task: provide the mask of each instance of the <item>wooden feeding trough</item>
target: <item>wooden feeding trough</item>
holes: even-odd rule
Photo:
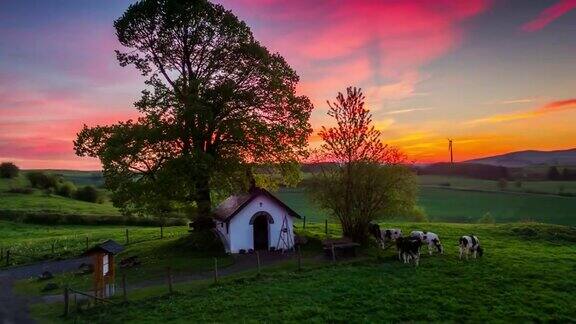
[[[86,251],[83,255],[93,257],[94,277],[94,293],[96,297],[103,298],[107,298],[114,295],[115,289],[115,255],[123,251],[125,247],[112,240],[108,240],[93,247]]]

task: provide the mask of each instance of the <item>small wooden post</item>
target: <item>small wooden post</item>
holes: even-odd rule
[[[9,266],[10,264],[10,250],[7,250],[6,253],[6,266]]]
[[[125,230],[126,245],[130,244],[129,243],[129,231],[127,227]]]
[[[218,281],[218,265],[217,258],[214,258],[214,283],[217,283]]]
[[[303,216],[303,229],[307,228],[306,227],[306,216]]]
[[[163,239],[163,225],[161,225],[160,228],[160,238]]]
[[[332,242],[331,246],[332,260],[334,262],[336,262],[336,258],[334,245]]]
[[[0,261],[4,259],[4,248],[2,247],[0,247]]]
[[[122,277],[122,281],[123,295],[123,299],[124,303],[127,303],[128,299],[127,298],[127,289],[126,278],[126,274],[123,274]]]
[[[301,251],[301,247],[299,243],[297,246],[297,250],[298,266],[298,271],[301,271],[302,269]]]
[[[326,218],[325,223],[325,234],[327,238],[328,236],[328,221]]]
[[[51,254],[54,255],[55,251],[55,241],[52,241],[51,248]]]
[[[69,315],[69,291],[68,287],[65,287],[64,290],[64,314],[63,314],[65,317]]]
[[[171,267],[167,267],[167,273],[168,289],[170,294],[174,293],[173,292],[173,283],[172,272]]]
[[[89,240],[88,236],[86,236],[85,241],[86,250],[88,250],[89,246]]]
[[[257,273],[260,274],[261,270],[261,264],[260,260],[259,251],[256,251],[257,263]]]

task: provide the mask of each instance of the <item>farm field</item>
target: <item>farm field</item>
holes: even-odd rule
[[[328,262],[306,266],[302,272],[297,272],[294,264],[278,269],[264,269],[264,274],[256,277],[252,271],[241,277],[222,279],[218,285],[198,282],[176,285],[177,294],[169,296],[160,287],[131,292],[133,300],[126,305],[102,306],[70,318],[70,322],[137,323],[178,322],[188,318],[200,322],[402,322],[425,321],[474,322],[498,321],[509,322],[568,322],[576,318],[576,296],[572,293],[576,288],[573,271],[576,266],[576,230],[567,227],[537,224],[511,224],[499,225],[394,223],[405,232],[415,229],[425,229],[439,233],[447,253],[441,256],[423,256],[420,267],[416,268],[399,263],[394,250],[368,249],[358,259],[333,265]],[[473,233],[479,237],[485,249],[485,256],[479,260],[459,261],[457,255],[457,240],[459,235]],[[32,306],[34,314],[41,322],[61,322],[61,304]]]
[[[553,224],[576,225],[576,198],[551,195],[523,194],[500,192],[485,192],[458,190],[431,187],[420,187],[419,200],[419,205],[424,208],[429,220],[435,222],[462,222],[475,223],[488,212],[498,223],[525,221],[533,221]],[[302,189],[288,189],[277,192],[278,196],[292,208],[303,215],[310,221],[322,222],[327,218],[328,213],[316,207],[312,201]]]
[[[418,178],[418,184],[425,186],[435,186],[451,188],[496,191],[500,191],[498,185],[498,181],[466,178],[464,177],[438,176],[434,175],[420,175]],[[521,181],[519,188],[516,181],[508,181],[505,191],[520,192],[557,194],[561,193],[570,194],[576,194],[576,181]]]

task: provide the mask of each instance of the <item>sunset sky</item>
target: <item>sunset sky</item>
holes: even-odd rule
[[[316,106],[311,121],[314,128],[329,124],[326,101],[350,85],[362,87],[384,141],[401,148],[416,162],[444,161],[448,159],[446,138],[453,138],[457,161],[518,150],[531,149],[551,150],[576,147],[576,0],[425,0],[415,1],[381,0],[352,1],[336,0],[220,0],[222,4],[248,23],[257,38],[272,51],[280,52],[301,77],[299,92],[310,97]],[[131,1],[109,0],[88,1],[0,0],[0,161],[12,160],[24,168],[101,169],[98,161],[74,156],[72,141],[84,123],[91,125],[110,123],[136,117],[132,103],[139,98],[144,79],[131,67],[122,68],[116,62],[113,50],[120,47],[116,40],[112,24],[123,12]],[[311,145],[318,144],[318,137],[312,136]]]

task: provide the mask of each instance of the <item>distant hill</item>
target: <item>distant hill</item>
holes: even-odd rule
[[[465,161],[467,163],[471,163],[509,167],[524,167],[540,165],[556,165],[565,166],[576,165],[576,149],[569,149],[567,150],[545,151],[540,151],[532,150],[513,152],[495,156],[476,159]]]

